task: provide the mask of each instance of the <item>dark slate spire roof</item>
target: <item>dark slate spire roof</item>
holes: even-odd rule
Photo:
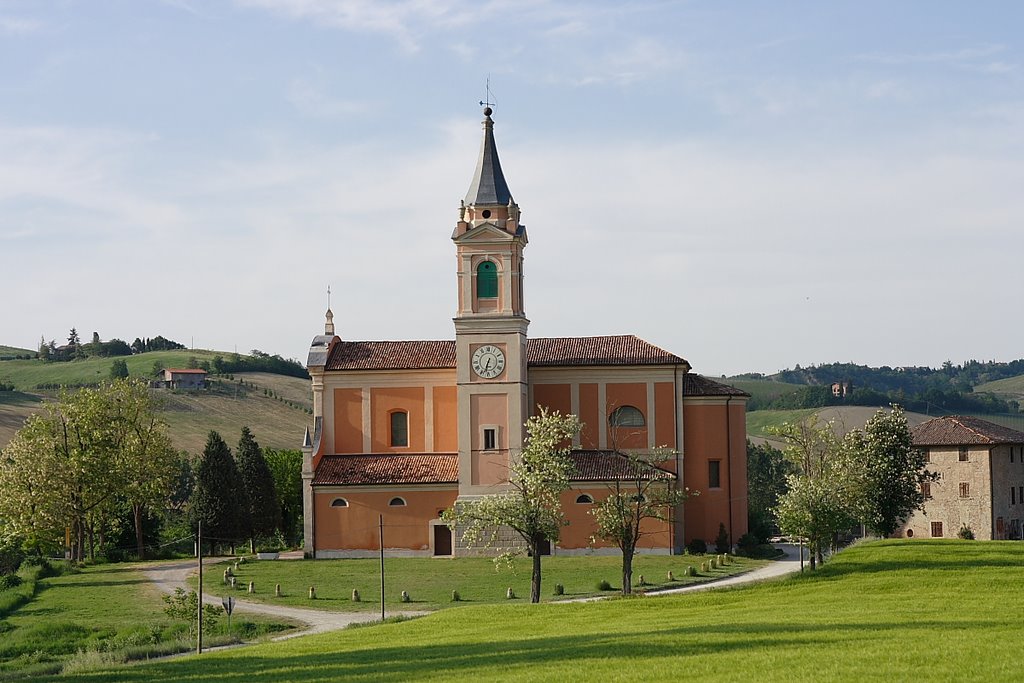
[[[480,155],[473,179],[465,200],[466,205],[508,205],[512,198],[501,168],[493,133],[493,121],[490,115],[492,110],[488,107],[484,109],[485,118],[483,122],[484,134]]]

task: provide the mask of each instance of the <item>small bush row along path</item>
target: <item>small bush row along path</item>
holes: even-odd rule
[[[379,612],[334,612],[269,604],[237,599],[234,610],[285,618],[306,624],[307,628],[281,636],[274,639],[285,639],[307,634],[328,632],[344,628],[355,623],[371,622],[379,619]],[[163,592],[172,593],[179,587],[188,590],[192,590],[187,579],[198,571],[195,560],[187,560],[146,565],[142,570],[147,579]],[[420,611],[388,611],[387,616],[417,616],[427,613]],[[204,592],[203,599],[204,603],[221,606],[221,598]],[[204,560],[204,565],[228,561],[233,558],[214,558],[209,560]]]
[[[289,619],[306,624],[307,628],[278,637],[284,639],[314,633],[322,633],[344,628],[352,624],[372,622],[379,619],[379,612],[376,608],[362,611],[340,611],[289,606],[236,598],[235,610]],[[795,547],[787,547],[785,557],[744,573],[676,588],[649,591],[647,595],[654,596],[713,589],[745,584],[781,576],[799,570],[799,558]],[[197,571],[195,560],[185,560],[165,563],[144,565],[143,572],[147,579],[164,592],[173,593],[176,588],[191,589],[190,579]],[[420,610],[386,610],[387,616],[420,616],[429,612]],[[615,595],[602,595],[558,601],[568,603],[601,600]],[[204,591],[204,603],[220,606],[222,598]],[[204,566],[227,562],[233,558],[213,558],[204,562]],[[368,599],[363,605],[374,605],[373,601]],[[205,572],[207,582],[212,578]]]

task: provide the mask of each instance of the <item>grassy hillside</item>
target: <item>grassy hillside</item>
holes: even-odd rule
[[[164,405],[162,416],[169,425],[172,441],[177,448],[196,453],[201,451],[210,429],[219,431],[230,445],[236,442],[242,426],[250,426],[261,445],[276,448],[296,448],[300,446],[305,427],[312,424],[312,419],[306,412],[312,405],[309,380],[268,373],[236,373],[233,380],[214,378],[210,390],[195,392],[152,390]],[[91,358],[64,363],[47,363],[36,361],[0,361],[0,380],[14,384],[21,391],[0,393],[0,448],[7,444],[29,415],[40,410],[41,402],[56,395],[56,390],[40,390],[35,387],[62,384],[89,384],[108,380],[112,358]],[[155,361],[166,367],[185,367],[190,357],[211,360],[219,352],[180,350],[153,352],[123,358],[133,376],[150,379]]]
[[[820,571],[756,586],[694,594],[590,603],[485,605],[451,609],[410,621],[373,626],[99,672],[79,674],[79,681],[135,681],[189,680],[266,682],[295,680],[554,681],[586,679],[608,681],[674,681],[681,680],[787,681],[809,677],[822,680],[881,681],[1017,680],[1021,671],[1014,649],[1000,646],[1018,640],[1024,601],[1024,544],[928,540],[865,543],[840,553]]]
[[[66,362],[45,362],[38,360],[14,360],[0,361],[0,380],[12,383],[20,391],[37,391],[40,386],[59,384],[76,385],[101,382],[109,378],[111,365],[116,358],[100,358],[96,357]],[[198,361],[211,360],[217,355],[225,355],[218,352],[202,350],[177,350],[173,351],[158,351],[118,358],[125,361],[131,375],[152,379],[154,363],[159,362],[165,368],[186,367],[190,357],[195,357]]]
[[[36,353],[32,350],[8,346],[0,344],[0,358],[28,354],[33,354]]]
[[[1024,403],[1024,375],[984,383],[979,385],[974,388],[975,392],[987,392],[992,393],[1003,399],[1011,399]]]
[[[735,379],[718,380],[751,394],[752,398],[767,402],[786,394],[796,391],[805,387],[807,385],[793,384],[771,380],[743,379]]]

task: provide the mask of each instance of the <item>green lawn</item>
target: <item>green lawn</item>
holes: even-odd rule
[[[232,595],[276,604],[342,611],[377,611],[380,603],[379,561],[375,559],[341,559],[337,560],[301,560],[251,561],[240,565],[236,574],[238,587],[234,591],[223,583],[224,564],[214,565],[204,572],[204,592],[222,595]],[[507,588],[512,587],[518,601],[529,601],[531,561],[521,558],[516,561],[514,573],[503,565],[497,571],[492,558],[392,558],[385,561],[386,603],[388,609],[432,610],[485,603],[507,603]],[[621,586],[621,556],[555,556],[543,558],[542,600],[547,601],[600,594],[596,585],[603,580],[608,581],[617,591]],[[640,555],[634,561],[634,585],[643,574],[648,590],[660,587],[676,587],[723,577],[763,565],[764,561],[736,558],[723,567],[700,572],[701,563],[711,556]],[[694,566],[700,576],[690,578],[684,576],[689,565]],[[253,581],[257,592],[251,596],[241,589]],[[553,595],[557,583],[563,584],[565,594],[559,598]],[[401,603],[400,596],[403,589],[410,594],[411,603]],[[317,600],[308,600],[309,586],[316,587]],[[360,592],[361,602],[351,601],[353,588]],[[282,598],[275,598],[274,589],[279,582],[282,588]],[[458,591],[462,601],[452,602],[452,590]],[[667,581],[668,571],[674,572],[674,582]]]
[[[846,550],[819,572],[756,586],[669,597],[566,604],[502,604],[447,610],[406,622],[373,626],[78,676],[84,681],[245,681],[249,683],[304,680],[545,681],[579,680],[624,681],[732,680],[737,681],[806,680],[879,681],[1000,681],[1020,678],[1020,663],[1013,644],[1019,640],[1024,609],[1024,543],[916,540],[875,542]]]
[[[0,344],[0,358],[35,353],[34,351],[17,347],[14,347]]]
[[[770,401],[783,395],[805,388],[807,385],[787,383],[770,380],[740,379],[731,379],[716,380],[750,393],[753,398],[766,401]]]
[[[0,621],[0,679],[31,677],[101,660],[115,662],[190,649],[187,624],[174,622],[163,613],[165,605],[160,594],[137,570],[123,565],[102,565],[84,569],[80,572],[40,579],[33,599]],[[233,633],[254,636],[269,631],[278,631],[289,626],[246,614],[245,619],[233,619]],[[225,625],[222,619],[211,639],[225,640]],[[0,603],[6,591],[0,591]]]
[[[995,394],[1001,398],[1008,398],[1018,400],[1024,399],[1024,375],[1014,377],[1006,378],[981,384],[974,387],[974,391],[979,393],[988,392]]]

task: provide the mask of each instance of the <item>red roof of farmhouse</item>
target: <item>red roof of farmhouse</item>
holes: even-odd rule
[[[530,366],[659,365],[668,364],[686,364],[684,359],[651,344],[633,335],[555,338],[532,338],[527,340],[527,361]],[[456,368],[455,340],[431,341],[341,341],[333,347],[326,364],[326,370],[393,369],[439,369]]]
[[[945,445],[956,446],[979,445],[1024,444],[1024,433],[978,418],[966,416],[947,416],[929,420],[912,429],[913,443],[918,446],[938,446]]]

